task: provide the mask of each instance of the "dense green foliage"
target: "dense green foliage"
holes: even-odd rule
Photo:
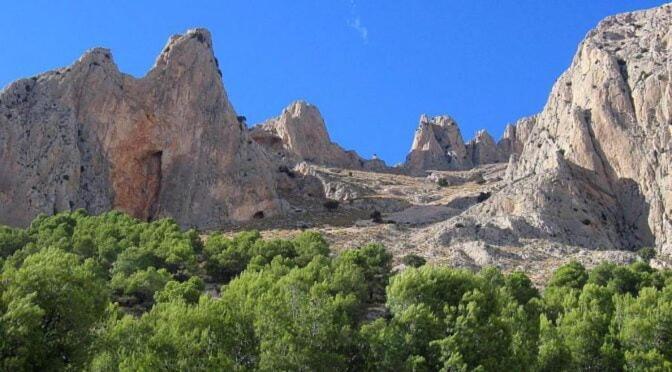
[[[149,371],[159,370],[378,371],[471,371],[672,370],[672,273],[654,270],[643,261],[624,266],[604,263],[589,271],[575,261],[559,268],[541,293],[524,273],[514,272],[506,275],[491,267],[474,272],[428,265],[419,256],[407,256],[407,268],[399,273],[390,272],[392,257],[380,245],[368,245],[333,255],[321,235],[307,231],[290,240],[263,240],[258,232],[244,232],[231,237],[216,233],[203,241],[195,231],[182,231],[171,219],[145,223],[116,212],[91,217],[80,211],[37,218],[27,230],[0,227],[0,371],[38,370]]]

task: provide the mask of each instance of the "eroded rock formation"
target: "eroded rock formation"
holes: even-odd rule
[[[511,155],[514,154],[519,156],[522,152],[523,148],[528,136],[535,124],[537,119],[536,115],[519,119],[516,123],[507,125],[503,135],[497,145],[498,158],[499,162],[508,162]]]
[[[317,107],[304,101],[295,101],[282,111],[281,115],[265,122],[250,129],[250,136],[266,150],[277,162],[289,164],[293,166],[303,161],[310,163],[335,167],[353,169],[363,169],[379,171],[383,171],[387,168],[382,160],[378,159],[367,160],[363,159],[354,151],[347,151],[331,141],[323,118]]]
[[[466,147],[458,125],[450,116],[442,116],[430,117],[422,115],[414,137],[412,146],[404,165],[404,170],[413,175],[422,175],[428,170],[456,170],[469,168],[472,164],[468,156]]]
[[[139,80],[118,71],[109,49],[91,49],[71,66],[12,83],[0,93],[0,224],[25,225],[38,214],[82,208],[95,214],[112,208],[123,210],[143,220],[170,215],[184,226],[217,227],[230,220],[246,220],[262,210],[265,215],[274,215],[280,208],[268,159],[248,137],[228,99],[222,84],[209,33],[201,28],[171,38],[147,75]]]
[[[489,164],[498,162],[499,156],[497,146],[494,140],[486,130],[479,130],[474,138],[466,144],[467,151],[467,155],[473,165]]]

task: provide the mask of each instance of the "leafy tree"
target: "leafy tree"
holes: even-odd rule
[[[655,248],[649,247],[643,247],[637,251],[637,255],[643,260],[647,262],[656,257],[656,252]]]
[[[581,293],[577,306],[566,312],[559,320],[558,331],[571,354],[572,366],[582,370],[611,370],[618,369],[623,365],[622,356],[615,348],[614,341],[610,336],[609,329],[613,307],[610,299],[613,294],[609,289],[592,284],[588,284]]]
[[[151,267],[146,269],[137,271],[126,277],[123,273],[118,273],[113,276],[110,282],[110,286],[119,294],[129,296],[133,296],[139,303],[147,302],[151,302],[155,293],[161,290],[171,280],[171,276],[166,269],[158,269]]]
[[[182,300],[191,304],[197,303],[205,287],[203,281],[198,277],[193,277],[186,281],[181,283],[174,280],[167,282],[163,289],[155,293],[154,297],[156,302],[169,302],[175,300]]]
[[[539,298],[539,291],[534,286],[531,280],[523,272],[515,271],[505,277],[505,287],[510,295],[521,305],[527,304],[531,300],[534,298]]]
[[[244,342],[246,336],[251,330],[245,328],[223,302],[203,297],[200,302],[192,306],[181,300],[157,304],[148,312],[138,319],[128,315],[123,316],[115,309],[111,309],[109,320],[101,330],[94,348],[96,352],[89,366],[90,370],[140,370],[147,371],[156,370],[173,371],[196,370],[243,370],[254,366],[254,349],[247,348]]]
[[[457,306],[465,293],[477,288],[478,282],[472,273],[465,270],[453,269],[442,267],[424,266],[420,268],[410,268],[391,278],[387,291],[387,305],[393,313],[397,313],[414,304],[426,304],[435,315],[443,314],[446,307]]]
[[[559,267],[553,274],[549,282],[549,287],[567,287],[577,289],[581,289],[588,279],[588,275],[584,266],[575,260],[569,263]]]
[[[15,229],[10,228],[5,226],[0,226],[0,258],[5,258],[11,255],[16,251],[22,248],[32,240],[28,234],[25,230]]]
[[[432,342],[442,337],[442,328],[440,319],[424,304],[411,306],[396,315],[389,323],[382,318],[361,327],[360,334],[364,342],[362,351],[365,361],[365,369],[373,371],[392,371],[400,369],[407,370],[435,370],[439,364],[438,348],[431,346]]]
[[[81,210],[36,218],[28,229],[0,228],[0,370],[322,370],[445,371],[492,370],[541,371],[590,370],[671,370],[672,364],[672,270],[657,270],[641,259],[629,265],[601,263],[589,271],[575,261],[557,269],[542,294],[523,272],[504,273],[490,266],[477,272],[438,266],[409,267],[399,273],[391,273],[392,256],[380,245],[371,244],[332,255],[323,236],[309,231],[288,240],[263,240],[258,231],[244,232],[231,236],[214,233],[203,243],[196,230],[182,230],[170,219],[146,223],[115,211],[91,217]],[[214,298],[205,292],[206,286],[221,285],[220,298]]]
[[[368,285],[368,296],[367,301],[374,301],[378,299],[384,299],[385,291],[388,281],[391,268],[392,257],[381,244],[369,244],[362,247],[343,252],[338,259],[338,263],[350,263],[362,269],[365,281]]]
[[[293,241],[297,255],[296,261],[299,266],[306,266],[315,256],[328,256],[330,252],[328,244],[322,235],[318,233],[310,231],[305,231],[295,237]]]
[[[540,334],[537,367],[538,371],[565,371],[570,369],[571,363],[571,353],[558,333],[557,328],[542,314],[540,317]]]
[[[92,261],[83,262],[75,255],[56,248],[48,248],[26,258],[19,269],[9,268],[2,273],[2,282],[7,283],[2,295],[2,302],[7,311],[2,315],[1,322],[4,333],[2,347],[3,363],[7,369],[43,369],[69,365],[77,366],[84,362],[87,354],[87,347],[91,340],[91,328],[101,318],[108,299],[108,293],[102,279],[96,275],[96,270]]]

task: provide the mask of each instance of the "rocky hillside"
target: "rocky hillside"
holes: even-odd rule
[[[208,229],[260,228],[270,235],[290,235],[306,227],[322,230],[338,249],[370,239],[385,241],[398,258],[412,251],[433,261],[465,266],[495,265],[541,272],[571,258],[590,263],[602,260],[631,261],[633,249],[654,245],[663,256],[672,254],[672,179],[670,175],[672,112],[672,4],[658,8],[608,17],[586,36],[568,70],[556,81],[543,112],[508,125],[498,142],[483,130],[467,143],[452,117],[422,115],[405,163],[391,168],[378,159],[364,159],[332,142],[318,108],[301,100],[293,103],[278,116],[251,128],[234,111],[224,91],[208,32],[199,28],[171,38],[149,74],[138,80],[119,72],[108,50],[95,48],[70,67],[15,82],[0,93],[0,175],[0,223],[23,226],[37,214],[80,208],[96,213],[116,207],[144,220],[172,216],[182,225]]]
[[[525,143],[519,156],[513,155],[509,163],[504,184],[489,200],[427,230],[425,239],[432,239],[435,245],[462,252],[473,251],[475,246],[481,252],[495,252],[512,247],[524,248],[528,255],[536,248],[544,254],[551,254],[551,247],[572,247],[597,250],[629,250],[655,245],[662,254],[670,254],[672,202],[670,168],[672,109],[672,4],[660,8],[608,17],[590,32],[580,46],[570,68],[558,79],[544,109],[525,130]]]

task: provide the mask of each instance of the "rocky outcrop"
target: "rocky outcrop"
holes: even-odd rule
[[[504,132],[503,136],[497,144],[498,160],[500,162],[508,162],[511,155],[514,154],[518,156],[522,153],[523,148],[528,136],[535,124],[537,119],[536,115],[519,119],[516,123],[507,125]]]
[[[468,159],[470,159],[472,165],[479,165],[495,163],[499,160],[497,145],[494,140],[486,130],[479,130],[474,139],[473,139],[466,144],[467,154]]]
[[[654,9],[618,15],[604,19],[582,42],[570,67],[556,82],[544,110],[534,120],[519,157],[514,146],[510,146],[512,154],[507,171],[507,184],[491,198],[470,209],[463,215],[445,223],[435,231],[435,237],[444,245],[457,245],[476,240],[499,246],[523,244],[526,239],[537,239],[593,249],[634,249],[655,244],[663,254],[672,254],[672,177],[669,172],[672,161],[672,5],[668,4]],[[464,228],[454,230],[456,222]]]
[[[455,120],[448,116],[442,116],[430,117],[422,115],[414,137],[412,146],[403,166],[405,172],[414,175],[423,175],[429,170],[456,170],[469,168],[472,165],[468,156],[466,147],[459,128]]]
[[[171,38],[147,75],[139,79],[120,73],[109,50],[97,48],[89,51],[71,66],[12,83],[0,93],[0,224],[26,225],[39,213],[52,213],[80,208],[97,213],[113,208],[125,211],[141,219],[153,219],[170,215],[182,225],[208,228],[220,226],[230,220],[245,220],[260,212],[268,216],[279,212],[280,208],[268,159],[248,137],[227,97],[213,52],[210,34],[201,28]]]
[[[324,121],[317,107],[304,101],[295,101],[282,111],[280,116],[265,122],[250,129],[250,137],[259,144],[279,163],[292,166],[304,161],[310,163],[341,168],[383,171],[387,168],[382,160],[378,159],[367,160],[360,158],[355,151],[347,151],[331,141]]]
[[[423,114],[414,137],[413,144],[404,164],[400,167],[405,173],[416,176],[425,175],[428,171],[443,170],[463,170],[484,165],[502,162],[506,163],[512,154],[520,155],[527,137],[536,121],[536,116],[527,117],[507,126],[503,136],[497,143],[488,132],[484,130],[478,131],[473,139],[465,144],[458,125],[450,116],[439,116],[430,118]]]

